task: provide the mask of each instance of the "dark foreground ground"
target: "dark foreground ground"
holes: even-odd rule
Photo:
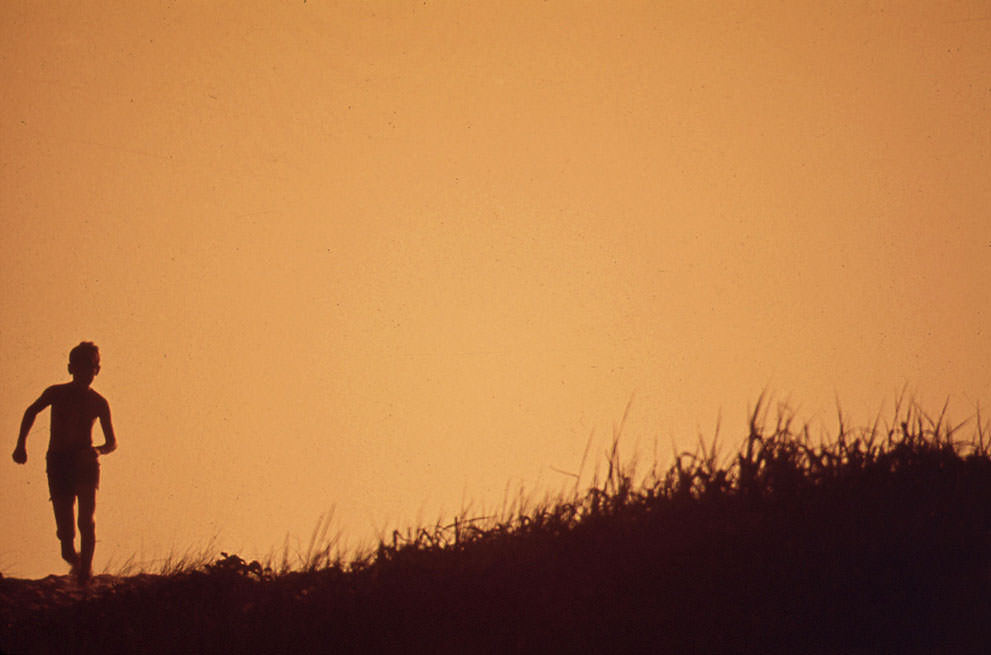
[[[63,577],[36,581],[0,580],[0,650],[7,653],[380,653],[991,653],[991,460],[982,430],[964,444],[937,421],[911,416],[893,429],[847,432],[823,446],[782,420],[769,432],[754,423],[738,454],[721,467],[706,451],[683,457],[672,468],[635,485],[612,460],[607,478],[583,494],[500,518],[413,531],[352,562],[327,562],[304,571],[275,572],[226,554],[211,564],[171,576],[99,577],[85,592]]]

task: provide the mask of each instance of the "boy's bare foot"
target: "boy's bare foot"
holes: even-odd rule
[[[91,578],[91,571],[89,567],[86,567],[80,564],[73,568],[78,584],[82,586],[87,586]]]
[[[69,564],[74,573],[80,562],[79,556],[72,545],[63,544],[61,553],[63,560]]]

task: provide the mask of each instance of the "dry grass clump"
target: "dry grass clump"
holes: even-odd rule
[[[277,568],[228,554],[198,569],[127,587],[93,601],[29,616],[0,627],[0,645],[55,644],[84,628],[93,646],[80,652],[379,652],[389,649],[417,652],[857,652],[978,652],[991,638],[991,434],[978,415],[971,438],[959,439],[960,426],[900,404],[891,423],[852,431],[841,422],[835,438],[815,438],[784,409],[769,424],[765,404],[759,403],[737,453],[721,462],[716,444],[679,455],[665,471],[656,467],[639,479],[619,461],[616,440],[607,458],[607,474],[585,490],[537,504],[521,500],[495,517],[460,516],[450,522],[393,533],[372,550],[346,560],[334,552],[324,524],[295,568],[286,554]]]

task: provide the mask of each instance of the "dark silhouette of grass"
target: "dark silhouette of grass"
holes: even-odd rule
[[[955,428],[914,408],[897,414],[890,427],[851,431],[841,424],[836,437],[819,442],[782,412],[769,430],[763,406],[758,405],[738,453],[721,464],[713,446],[680,456],[668,470],[654,470],[637,483],[612,450],[607,475],[583,492],[488,519],[459,518],[450,524],[394,534],[371,552],[347,562],[311,545],[308,564],[297,570],[279,570],[227,554],[209,564],[166,576],[137,576],[89,600],[21,612],[7,593],[0,625],[0,647],[11,653],[337,652],[512,653],[764,653],[985,652],[991,641],[991,436],[978,415],[973,435],[961,441]]]

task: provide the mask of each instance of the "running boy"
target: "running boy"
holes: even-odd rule
[[[92,342],[82,342],[70,351],[68,369],[73,382],[48,387],[25,412],[13,458],[19,465],[27,462],[26,439],[37,414],[51,405],[50,438],[47,456],[47,472],[49,487],[63,559],[71,565],[73,573],[83,585],[89,581],[95,547],[95,498],[99,480],[98,455],[112,453],[116,448],[116,440],[112,426],[108,401],[89,386],[100,369],[99,350]],[[106,443],[94,448],[92,444],[92,425],[98,417]],[[75,551],[74,504],[78,497],[78,524],[81,540],[80,553]]]

